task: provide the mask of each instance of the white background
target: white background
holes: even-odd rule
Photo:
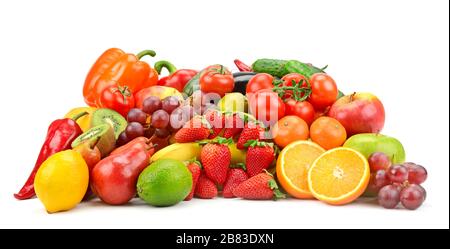
[[[374,1],[149,1],[40,1],[0,1],[0,95],[2,119],[0,126],[1,137],[0,190],[0,227],[109,227],[188,228],[279,228],[400,227],[449,228],[449,26],[448,1],[438,0]],[[11,194],[19,190],[33,166],[50,121],[63,116],[70,108],[83,105],[81,90],[87,71],[98,56],[108,47],[119,47],[132,53],[145,49],[156,49],[158,59],[169,59],[179,67],[200,69],[210,64],[222,63],[235,70],[232,60],[238,57],[249,63],[263,57],[293,59],[329,66],[328,72],[345,92],[366,91],[375,93],[384,103],[387,115],[384,133],[396,137],[402,141],[407,151],[407,159],[425,165],[429,171],[429,178],[425,185],[429,197],[423,207],[416,211],[386,210],[372,203],[356,203],[342,207],[335,207],[314,201],[289,200],[258,202],[218,199],[210,201],[196,200],[168,208],[155,208],[138,203],[119,207],[107,206],[99,202],[84,204],[69,212],[48,215],[38,200],[16,201]]]

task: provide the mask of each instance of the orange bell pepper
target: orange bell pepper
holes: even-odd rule
[[[105,51],[97,60],[91,68],[86,78],[83,89],[83,95],[86,103],[90,106],[95,107],[99,107],[101,93],[108,87],[127,86],[133,94],[142,89],[151,86],[156,85],[158,80],[158,75],[155,69],[151,68],[146,62],[140,60],[144,55],[156,56],[155,52],[151,50],[145,50],[137,55],[126,53],[120,49],[116,48],[112,48]]]

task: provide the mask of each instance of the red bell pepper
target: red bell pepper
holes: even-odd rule
[[[177,70],[175,66],[171,63],[167,61],[159,61],[155,63],[154,68],[160,75],[162,68],[166,68],[169,72],[169,76],[163,77],[159,79],[158,84],[158,85],[170,87],[174,88],[181,92],[183,91],[185,85],[198,73],[196,70],[188,69],[183,69]]]
[[[18,193],[13,196],[19,200],[23,200],[31,198],[35,196],[34,183],[34,179],[37,172],[41,165],[47,158],[56,153],[64,150],[71,149],[71,144],[78,136],[82,134],[82,131],[80,127],[76,122],[77,119],[87,114],[87,112],[84,112],[77,115],[72,119],[68,118],[60,119],[54,121],[50,124],[44,144],[43,144],[36,162],[34,167],[29,177],[24,185]]]

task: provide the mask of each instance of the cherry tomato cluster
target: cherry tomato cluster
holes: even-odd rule
[[[247,85],[246,92],[249,97],[249,106],[251,111],[257,119],[267,124],[272,124],[286,115],[293,115],[302,118],[309,126],[322,113],[326,112],[326,109],[333,104],[338,96],[338,91],[337,86],[333,78],[324,73],[317,73],[313,75],[309,79],[302,75],[297,73],[291,73],[286,75],[279,80],[275,79],[272,75],[265,73],[259,73],[250,79]]]

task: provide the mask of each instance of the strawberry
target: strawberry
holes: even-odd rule
[[[256,140],[263,139],[264,137],[264,128],[262,127],[258,124],[251,123],[247,123],[244,127],[242,132],[238,140],[237,145],[236,145],[238,149],[245,149],[245,144],[250,140]]]
[[[205,120],[200,116],[195,116],[180,129],[175,135],[175,140],[177,143],[181,143],[194,142],[200,140],[206,139],[211,133],[208,122]]]
[[[208,178],[212,180],[217,184],[222,184],[226,181],[227,174],[231,161],[231,152],[226,143],[232,142],[230,140],[219,137],[216,142],[206,144],[202,149],[200,156],[203,167]]]
[[[214,198],[218,195],[218,191],[217,187],[212,180],[209,179],[204,172],[202,172],[198,179],[197,184],[195,190],[195,196],[202,199],[210,199]]]
[[[262,172],[270,166],[275,159],[275,152],[273,143],[261,142],[254,140],[250,140],[244,145],[248,147],[246,159],[246,166],[249,177],[252,177]]]
[[[239,116],[239,115],[234,114],[236,115],[227,115],[225,118],[225,126],[223,136],[225,138],[231,138],[238,134],[242,132],[244,125],[244,120],[242,120]]]
[[[187,166],[188,169],[191,173],[193,182],[191,191],[187,197],[183,200],[187,201],[191,200],[193,198],[197,183],[201,173],[201,167],[200,162],[196,161],[192,162],[190,162]]]
[[[235,196],[240,198],[252,200],[268,200],[273,199],[275,200],[279,198],[285,198],[285,196],[278,188],[278,186],[274,179],[272,175],[266,172],[264,172],[252,177],[245,181],[240,184],[232,191]]]
[[[223,197],[226,198],[233,198],[235,197],[232,192],[234,188],[238,186],[241,183],[247,180],[248,179],[248,175],[247,174],[244,170],[245,170],[245,165],[244,168],[233,168],[229,170],[226,182],[225,182],[223,190]]]
[[[207,110],[204,116],[205,116],[205,118],[209,123],[212,128],[212,132],[209,136],[208,138],[212,139],[217,137],[223,129],[225,125],[225,120],[222,114],[218,111],[213,109],[208,109],[210,110]]]

